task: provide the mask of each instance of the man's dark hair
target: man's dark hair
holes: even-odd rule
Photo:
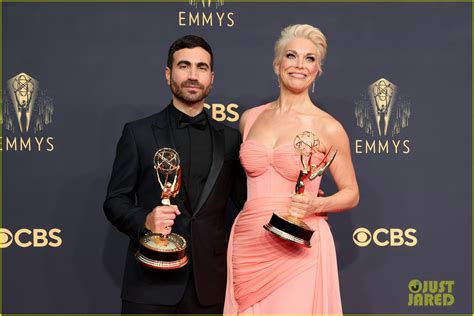
[[[213,55],[212,50],[209,44],[201,37],[193,35],[187,35],[178,39],[170,46],[168,54],[167,66],[172,69],[173,60],[173,56],[176,51],[186,48],[190,48],[201,47],[210,54],[211,59],[210,63],[211,70],[213,70]]]

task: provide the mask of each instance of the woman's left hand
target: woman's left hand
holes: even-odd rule
[[[324,202],[325,198],[317,196],[310,192],[306,191],[301,194],[295,194],[291,196],[291,200],[289,210],[290,215],[299,218],[303,218],[309,215],[313,214],[318,215],[324,211]]]

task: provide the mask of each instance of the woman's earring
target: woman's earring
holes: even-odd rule
[[[312,86],[312,92],[314,95],[315,85],[315,81],[314,79]]]

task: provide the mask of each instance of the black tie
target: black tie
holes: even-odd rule
[[[204,129],[207,123],[207,118],[204,112],[204,111],[194,117],[192,117],[182,114],[178,122],[178,128],[184,128],[188,126],[192,126],[199,129]]]

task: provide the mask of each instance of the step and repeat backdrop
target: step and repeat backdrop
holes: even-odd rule
[[[212,92],[206,100],[206,111],[216,120],[236,128],[243,110],[274,100],[278,94],[278,84],[272,68],[273,46],[281,30],[290,24],[307,23],[318,27],[327,35],[329,47],[323,75],[316,82],[313,101],[340,121],[349,135],[351,150],[361,194],[359,206],[351,211],[331,216],[329,220],[337,249],[342,299],[345,313],[379,314],[384,313],[471,313],[472,284],[471,133],[471,40],[471,3],[247,3],[208,0],[170,3],[2,3],[2,115],[3,129],[1,142],[3,191],[0,235],[2,258],[2,313],[120,313],[120,287],[128,240],[105,219],[102,207],[118,140],[125,123],[160,111],[172,100],[164,73],[169,45],[181,35],[194,34],[205,37],[213,48],[215,56],[215,80]],[[337,189],[328,175],[323,181],[323,188],[329,195]]]

